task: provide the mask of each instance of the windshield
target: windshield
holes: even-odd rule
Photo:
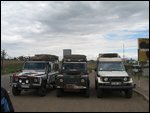
[[[44,70],[46,67],[46,63],[42,62],[43,63],[37,62],[26,62],[24,66],[24,69],[31,70]]]
[[[76,69],[82,72],[85,72],[86,70],[86,64],[84,63],[64,63],[62,66],[62,70],[65,71],[69,70],[70,69]]]
[[[125,70],[123,65],[122,62],[100,62],[98,68],[99,66],[99,70],[102,71],[124,71]]]

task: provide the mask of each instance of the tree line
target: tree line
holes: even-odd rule
[[[8,55],[6,51],[5,50],[1,50],[1,61],[3,62],[5,60],[15,60],[24,61],[30,59],[30,57],[28,56],[25,57],[25,56],[12,57],[12,58],[7,57]]]

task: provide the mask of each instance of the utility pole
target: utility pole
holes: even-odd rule
[[[2,65],[2,69],[4,69],[4,61],[6,54],[5,50],[2,50],[1,53],[1,57]]]
[[[123,62],[125,59],[125,55],[124,44],[123,45]]]

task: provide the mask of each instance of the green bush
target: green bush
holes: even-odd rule
[[[1,65],[1,74],[5,74],[17,72],[21,70],[23,65],[23,61],[4,61],[3,69]]]

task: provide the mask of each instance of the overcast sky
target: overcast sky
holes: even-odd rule
[[[73,54],[86,54],[88,59],[96,59],[99,53],[116,52],[123,56],[123,43],[125,48],[125,57],[137,59],[137,50],[138,46],[137,42],[137,38],[141,38],[145,37],[149,38],[149,2],[143,1],[107,1],[93,1],[95,2],[87,1],[82,2],[78,1],[64,1],[66,2],[60,1],[16,1],[18,2],[12,1],[2,1],[1,4],[1,50],[6,50],[9,56],[26,56],[41,53],[51,54],[58,55],[61,59],[63,55],[63,49],[72,49]]]

